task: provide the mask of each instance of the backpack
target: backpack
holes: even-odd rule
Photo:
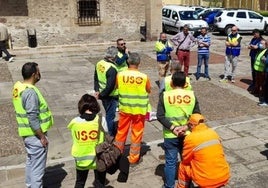
[[[109,135],[104,131],[100,122],[101,122],[101,117],[100,115],[99,129],[103,131],[105,134],[105,141],[97,145],[95,149],[96,153],[96,158],[97,170],[101,172],[107,171],[108,169],[116,164],[121,155],[120,149],[116,147],[113,143],[114,141],[114,137]]]

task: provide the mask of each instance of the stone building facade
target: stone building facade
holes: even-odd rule
[[[118,38],[123,38],[129,41],[135,41],[139,40],[143,37],[140,33],[141,28],[146,24],[147,30],[147,36],[149,40],[156,38],[161,30],[161,10],[162,0],[95,0],[98,4],[98,15],[99,21],[97,24],[89,26],[79,24],[79,0],[0,0],[0,19],[5,20],[13,39],[13,44],[14,48],[28,46],[28,38],[27,29],[32,35],[35,29],[38,46],[63,45],[68,44],[91,43],[100,43],[114,41]],[[83,2],[88,1],[95,1],[93,0],[82,0]],[[150,20],[157,19],[157,23]]]

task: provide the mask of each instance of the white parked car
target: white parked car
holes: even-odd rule
[[[196,13],[192,8],[188,7],[173,5],[167,5],[162,8],[162,27],[164,32],[178,32],[182,29],[184,25],[188,25],[189,26],[189,30],[194,32],[199,30],[203,27],[204,27],[208,28],[208,24],[204,21],[199,19]]]
[[[259,29],[261,32],[265,32],[268,33],[268,18],[264,17],[258,13],[254,11],[245,9],[225,9],[223,10],[218,12],[215,17],[214,20],[215,31],[219,31],[219,32],[227,35],[227,34],[231,32],[231,30],[232,26],[236,25],[238,28],[240,33],[241,32],[250,32],[255,29]]]

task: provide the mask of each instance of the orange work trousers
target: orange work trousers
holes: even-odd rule
[[[185,165],[181,163],[180,163],[178,171],[178,183],[177,188],[188,188],[191,181],[195,182],[194,181],[192,178],[192,170],[191,166]],[[214,184],[210,186],[207,186],[197,185],[201,188],[219,188],[223,187],[228,183],[228,179],[227,179],[224,181],[212,183]]]
[[[118,127],[115,139],[115,145],[120,149],[121,153],[123,153],[125,144],[128,134],[130,127],[131,129],[131,142],[129,156],[129,162],[131,163],[135,163],[139,161],[140,157],[141,142],[142,140],[144,129],[145,119],[145,115],[134,115],[121,112],[119,112],[119,118]]]

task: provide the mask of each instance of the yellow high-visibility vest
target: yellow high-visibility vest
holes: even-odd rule
[[[119,103],[119,110],[123,112],[135,115],[139,114],[144,115],[148,112],[147,111],[149,101],[148,94],[146,90],[146,84],[148,79],[147,75],[144,74],[138,71],[128,69],[119,73],[117,78],[118,83]]]
[[[116,69],[117,69],[115,65],[111,63],[104,61],[106,60],[102,60],[100,61],[96,64],[96,68],[99,84],[100,93],[101,92],[103,91],[106,86],[107,82],[106,74],[110,67],[112,67]],[[110,96],[117,96],[118,94],[118,93],[117,89],[114,89],[110,94]]]
[[[167,119],[171,122],[173,126],[182,126],[186,124],[190,115],[192,114],[195,104],[196,98],[195,100],[194,92],[190,90],[180,89],[174,89],[169,91],[165,91],[163,95],[165,110],[166,110],[165,115]],[[172,133],[171,130],[164,128],[163,130],[164,138],[173,138],[178,137]]]
[[[15,109],[16,114],[16,118],[18,126],[18,130],[19,136],[31,136],[35,135],[35,133],[32,129],[29,122],[26,111],[23,107],[22,100],[21,96],[23,91],[27,88],[33,88],[36,93],[37,94],[40,105],[39,106],[39,115],[38,117],[40,121],[40,125],[42,132],[47,132],[47,131],[53,124],[53,117],[51,111],[50,111],[46,101],[41,93],[38,88],[33,85],[29,84],[22,83],[19,81],[17,82],[16,82],[13,88],[13,105]]]
[[[261,59],[264,54],[267,50],[268,49],[265,49],[263,50],[259,53],[257,54],[256,59],[254,63],[254,70],[261,72],[263,72],[265,68],[265,63],[262,62]]]
[[[74,157],[76,164],[76,168],[81,170],[92,169],[96,169],[96,154],[95,149],[96,145],[103,142],[104,140],[104,134],[99,128],[99,118],[100,118],[97,114],[93,121],[86,121],[86,120],[79,117],[74,118],[69,124],[68,127],[71,131],[73,143],[71,152],[73,157]],[[99,136],[98,138],[98,134],[100,134]]]

